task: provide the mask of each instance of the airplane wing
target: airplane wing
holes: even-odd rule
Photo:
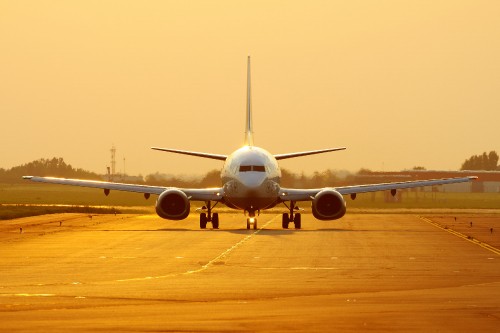
[[[24,179],[30,180],[36,182],[76,186],[102,189],[107,190],[114,190],[159,195],[166,190],[174,187],[167,187],[143,185],[118,183],[99,181],[71,179],[48,177],[27,176],[23,176]],[[190,189],[176,188],[186,194],[189,199],[195,201],[208,201],[206,200],[217,201],[222,200],[223,196],[223,188]]]
[[[309,201],[313,199],[316,194],[325,189],[329,189],[334,190],[343,195],[390,190],[404,189],[427,186],[431,186],[467,182],[477,179],[475,176],[470,176],[466,177],[448,178],[417,181],[398,182],[363,185],[326,188],[312,189],[295,189],[281,188],[280,193],[280,199],[284,201]]]

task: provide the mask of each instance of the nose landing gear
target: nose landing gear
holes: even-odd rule
[[[256,230],[257,228],[257,219],[254,217],[250,217],[248,218],[247,219],[247,230],[251,229],[251,225],[253,225],[253,229]]]
[[[251,225],[252,226],[255,231],[257,228],[257,219],[255,215],[255,209],[254,211],[252,206],[251,209],[253,210],[246,210],[244,211],[245,213],[248,212],[247,225],[247,230],[251,229]],[[257,210],[257,215],[260,215],[260,210]]]

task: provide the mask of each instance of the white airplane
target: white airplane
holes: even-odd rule
[[[282,203],[287,207],[288,213],[282,213],[282,228],[287,229],[292,221],[296,229],[301,229],[301,215],[298,211],[297,202],[308,201],[312,203],[312,213],[318,220],[333,220],[341,218],[346,212],[346,203],[343,196],[349,194],[353,200],[360,193],[389,190],[394,196],[397,190],[425,186],[430,186],[473,181],[476,177],[465,177],[352,186],[334,187],[327,187],[315,189],[297,189],[280,187],[281,172],[277,160],[342,150],[346,147],[316,150],[283,154],[274,154],[253,145],[253,133],[251,100],[250,57],[248,57],[247,74],[247,91],[245,145],[229,155],[214,154],[173,149],[152,147],[151,149],[224,161],[221,173],[222,188],[193,189],[140,185],[97,181],[31,176],[22,177],[37,182],[89,187],[103,189],[106,196],[113,190],[143,193],[147,200],[151,194],[159,195],[156,201],[156,213],[164,219],[177,220],[185,219],[190,214],[190,201],[203,201],[205,205],[199,219],[201,229],[205,229],[209,221],[216,230],[219,226],[219,214],[211,212],[218,202],[231,208],[241,210],[247,217],[247,229],[257,229],[257,217],[261,210],[268,209]]]

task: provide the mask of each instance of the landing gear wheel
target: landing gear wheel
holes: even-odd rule
[[[290,213],[283,213],[282,216],[282,225],[283,229],[288,229],[289,223],[293,222],[295,226],[295,229],[301,229],[301,214],[297,212],[296,214],[295,211],[299,211],[300,210],[295,204],[297,203],[294,201],[290,201],[290,206],[286,205],[286,203],[283,204],[289,209]]]
[[[282,216],[282,228],[284,229],[288,229],[288,227],[290,220],[289,222],[289,217],[287,213],[283,213]]]
[[[247,230],[251,229],[250,228],[250,222],[248,217],[247,219]]]
[[[206,229],[207,219],[206,213],[201,213],[200,216],[200,229]]]
[[[218,213],[213,213],[212,218],[212,223],[213,229],[218,229],[219,227],[219,217]]]
[[[300,213],[296,213],[294,217],[295,230],[296,229],[301,229],[301,215]]]

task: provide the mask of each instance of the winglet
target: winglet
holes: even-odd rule
[[[247,95],[246,112],[246,116],[245,139],[245,145],[252,146],[253,144],[253,127],[252,120],[251,97],[251,73],[250,60],[250,56],[248,56],[247,71]]]

